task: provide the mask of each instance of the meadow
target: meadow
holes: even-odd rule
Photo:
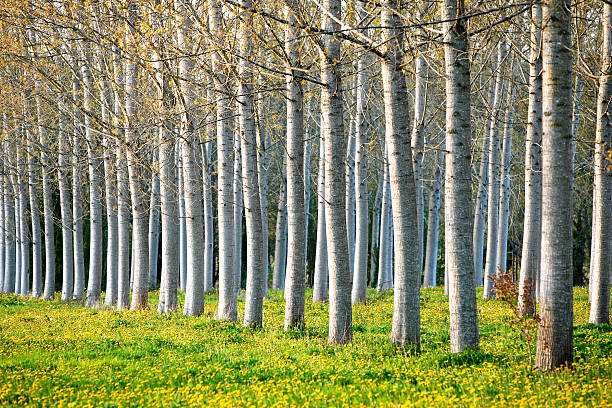
[[[132,312],[86,308],[80,305],[21,298],[0,294],[0,406],[124,407],[141,406],[320,406],[513,407],[603,407],[612,405],[612,326],[589,326],[587,292],[582,288],[575,289],[575,363],[573,367],[546,373],[532,369],[533,347],[527,343],[516,326],[509,325],[513,313],[500,301],[478,301],[481,349],[454,355],[449,352],[448,305],[442,289],[422,289],[422,346],[420,352],[399,348],[389,343],[392,314],[392,292],[368,293],[370,303],[354,307],[354,343],[343,347],[327,346],[327,305],[310,303],[311,293],[307,295],[307,328],[302,331],[283,332],[284,303],[281,292],[271,292],[265,303],[264,330],[255,331],[214,320],[216,295],[207,295],[205,315],[190,319],[179,314],[162,316],[151,310]],[[150,301],[155,302],[157,293],[153,293]]]

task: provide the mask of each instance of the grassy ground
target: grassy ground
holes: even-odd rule
[[[141,312],[119,312],[111,310],[93,310],[74,305],[0,296],[0,406],[262,406],[477,406],[481,407],[534,406],[562,407],[579,406],[612,406],[612,326],[595,327],[587,324],[588,304],[585,289],[575,291],[575,364],[573,368],[544,373],[532,370],[532,353],[515,328],[507,325],[513,314],[499,301],[479,301],[481,350],[457,355],[449,353],[448,311],[446,299],[440,289],[425,289],[422,293],[422,350],[418,355],[393,346],[388,342],[392,315],[392,293],[370,294],[371,303],[354,308],[355,341],[346,347],[330,347],[326,345],[327,306],[307,304],[307,330],[285,334],[282,329],[284,306],[281,294],[274,291],[265,303],[265,330],[253,331],[213,320],[216,303],[214,294],[207,297],[205,314],[197,318],[186,318],[179,314],[160,316],[153,310]]]

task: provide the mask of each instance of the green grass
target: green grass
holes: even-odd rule
[[[257,331],[215,321],[216,295],[207,296],[205,315],[190,319],[179,314],[160,316],[153,310],[134,312],[89,309],[78,305],[0,296],[0,406],[91,406],[116,407],[139,406],[373,406],[541,406],[556,407],[609,406],[612,401],[612,326],[587,325],[588,307],[584,289],[577,289],[575,299],[575,364],[573,368],[544,373],[532,369],[532,352],[515,329],[507,325],[512,313],[498,301],[478,301],[482,348],[457,355],[449,353],[448,302],[440,289],[425,289],[422,293],[422,348],[420,354],[389,344],[392,313],[392,293],[370,293],[369,305],[354,307],[354,342],[349,346],[331,347],[327,345],[327,305],[312,305],[309,292],[307,303],[307,329],[300,331],[282,332],[284,305],[281,293],[272,292],[264,307],[264,329]]]

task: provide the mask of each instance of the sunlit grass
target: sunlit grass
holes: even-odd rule
[[[370,304],[354,308],[354,343],[344,347],[327,346],[327,305],[312,305],[309,292],[307,303],[307,330],[283,333],[284,304],[281,293],[273,292],[265,303],[264,330],[255,331],[215,321],[216,295],[208,295],[204,316],[190,319],[179,314],[159,316],[154,309],[141,312],[119,312],[112,310],[93,310],[77,305],[0,296],[0,406],[249,406],[366,406],[375,405],[398,406],[549,406],[553,407],[604,406],[612,401],[612,326],[588,326],[588,306],[584,289],[575,289],[575,362],[574,369],[543,373],[531,369],[529,350],[516,329],[507,325],[512,314],[498,301],[479,301],[481,350],[455,355],[449,353],[448,307],[442,289],[425,289],[422,293],[422,349],[419,355],[388,344],[392,314],[392,293],[369,293]],[[150,300],[157,302],[154,292]]]

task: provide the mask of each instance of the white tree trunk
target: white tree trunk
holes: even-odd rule
[[[345,144],[343,118],[343,105],[341,81],[342,76],[340,60],[340,40],[329,34],[323,36],[323,48],[321,52],[321,81],[323,85],[321,91],[322,135],[325,139],[326,157],[325,210],[329,281],[329,336],[328,340],[330,344],[345,344],[352,341],[351,277],[348,261],[348,252],[346,218],[345,185],[346,148]],[[341,13],[341,0],[323,0],[322,27],[328,31],[337,31],[340,27],[338,23]]]
[[[205,294],[214,291],[214,283],[213,279],[214,271],[214,226],[213,203],[213,190],[211,182],[211,175],[214,170],[212,161],[213,141],[212,137],[215,133],[215,123],[211,121],[209,127],[208,138],[202,148],[203,166],[203,185],[204,207],[204,285]],[[214,99],[214,93],[211,89],[209,96],[211,103]]]
[[[20,275],[19,296],[26,297],[30,295],[30,238],[27,218],[28,209],[27,174],[26,151],[26,146],[20,146],[17,155],[17,176],[18,198],[19,202],[18,221],[20,249]]]
[[[470,119],[470,76],[467,27],[464,19],[454,20],[465,15],[464,1],[444,0],[442,7],[442,19],[448,21],[444,23],[444,43],[446,82],[446,133],[445,206],[445,274],[449,280],[447,285],[449,296],[451,352],[457,353],[469,348],[477,347],[479,343],[476,296],[474,280],[472,242],[470,235],[472,231],[470,151],[471,126]]]
[[[542,62],[540,45],[541,36],[542,9],[540,4],[534,4],[531,8],[531,30],[529,82],[529,93],[525,147],[525,195],[523,236],[521,266],[519,278],[519,294],[518,303],[519,309],[523,315],[531,315],[535,312],[536,300],[539,287],[540,265],[541,224],[542,204],[542,166],[541,155],[542,127]]]
[[[246,225],[247,247],[247,274],[244,323],[244,327],[261,327],[263,323],[263,301],[265,282],[267,275],[263,258],[262,244],[263,238],[262,225],[258,159],[255,125],[255,109],[253,91],[253,77],[249,60],[253,57],[252,48],[252,25],[253,21],[251,12],[245,12],[240,25],[238,39],[241,51],[241,58],[238,63],[239,79],[240,77],[238,99],[240,103],[239,108],[243,185]],[[250,8],[252,4],[251,0],[241,0],[240,4],[246,8]],[[303,197],[303,190],[299,193]],[[304,260],[302,255],[300,261]]]
[[[43,292],[42,239],[41,232],[40,213],[37,182],[38,179],[37,172],[38,167],[35,162],[36,155],[34,148],[34,132],[28,128],[26,132],[27,138],[27,156],[28,178],[28,186],[31,228],[32,254],[32,287],[31,296],[38,298],[42,296]],[[27,255],[29,256],[29,250]]]
[[[366,119],[367,93],[366,83],[367,77],[365,57],[361,54],[357,61],[356,83],[355,141],[354,179],[355,201],[355,231],[352,300],[353,304],[366,302],[368,249],[368,220],[369,222],[367,179],[367,148],[368,140]],[[359,19],[363,21],[365,17],[365,1],[359,1]]]
[[[177,297],[179,278],[179,241],[177,176],[177,165],[175,151],[175,141],[171,132],[172,123],[165,121],[159,125],[159,168],[160,190],[161,240],[161,252],[162,250],[160,292],[158,306],[158,313],[165,313],[177,311],[178,303]],[[158,104],[160,112],[166,117],[173,110],[171,93],[169,89],[168,76],[164,70],[163,64],[160,60],[156,65],[156,78],[158,86]]]
[[[72,193],[73,221],[72,231],[73,235],[74,250],[73,254],[74,260],[74,287],[73,298],[80,301],[83,297],[85,292],[85,273],[84,256],[83,233],[83,190],[82,169],[81,162],[82,158],[83,124],[83,116],[76,105],[80,103],[80,97],[82,89],[79,77],[73,77],[72,93],[73,99],[73,124],[72,165]],[[74,63],[75,72],[78,72],[78,64]]]
[[[394,302],[391,341],[401,345],[412,344],[418,348],[420,344],[420,294],[421,266],[420,262],[415,178],[411,161],[405,161],[411,155],[409,122],[407,118],[408,106],[408,94],[401,64],[403,56],[403,30],[398,15],[391,10],[397,10],[399,5],[398,0],[385,0],[381,17],[382,26],[390,27],[382,34],[388,41],[386,58],[381,62],[384,96],[386,144],[388,151],[390,186],[393,218],[394,274]]]
[[[487,206],[488,197],[487,196],[488,191],[489,165],[489,153],[491,121],[486,119],[485,130],[485,135],[481,157],[477,192],[476,197],[473,231],[473,251],[474,273],[475,286],[483,286],[483,268],[484,246]],[[491,107],[495,96],[495,85],[492,85],[488,97],[488,106]]]
[[[129,307],[130,297],[130,200],[124,139],[123,111],[124,107],[123,97],[124,91],[124,82],[123,63],[120,55],[116,54],[113,62],[114,78],[114,121],[113,126],[117,134],[117,141],[115,154],[116,158],[117,200],[117,223],[118,227],[117,242],[118,253],[117,264],[117,308],[121,310]]]
[[[439,235],[439,227],[441,191],[444,170],[444,161],[445,157],[444,150],[440,150],[439,155],[439,163],[436,169],[429,197],[428,210],[427,241],[424,272],[423,287],[435,287],[437,284],[437,266]]]
[[[233,184],[234,220],[234,239],[235,245],[234,268],[234,289],[238,297],[242,287],[242,260],[243,238],[243,195],[242,172],[241,138],[239,125],[239,121],[234,121],[234,161]],[[235,108],[238,110],[238,103]]]
[[[612,170],[610,162],[606,158],[606,154],[612,147],[612,124],[610,103],[612,103],[612,5],[604,3],[602,58],[602,70],[600,74],[597,105],[596,146],[594,163],[595,171],[594,189],[596,197],[594,201],[593,218],[596,222],[595,230],[592,239],[596,246],[591,251],[592,275],[592,282],[591,305],[589,322],[595,324],[607,324],[610,320],[610,280],[612,271]]]
[[[103,228],[103,205],[102,201],[103,179],[103,163],[101,159],[101,153],[98,148],[98,138],[94,137],[94,131],[91,118],[93,114],[94,84],[90,68],[85,63],[82,67],[82,73],[84,85],[84,93],[83,108],[86,113],[84,118],[85,134],[87,145],[89,176],[90,237],[89,251],[89,272],[86,305],[90,307],[97,306],[100,302],[103,267],[103,249],[104,245]],[[84,52],[86,61],[91,59],[90,53]]]
[[[377,289],[378,292],[391,288],[391,284],[388,280],[388,257],[390,242],[390,238],[388,233],[390,221],[390,207],[389,203],[390,199],[389,184],[389,177],[387,161],[385,153],[385,157],[383,165],[384,168],[381,210],[380,220],[379,253]]]
[[[508,84],[512,87],[512,91],[507,92],[504,123],[502,157],[499,200],[498,233],[497,240],[496,269],[506,273],[507,267],[507,252],[508,230],[510,211],[509,200],[510,202],[510,179],[514,115],[512,103],[514,102],[515,88],[512,84]]]
[[[217,0],[210,0],[209,15],[210,30],[214,40],[213,47],[215,51],[212,56],[213,68],[217,74],[213,76],[215,83],[217,120],[218,202],[219,258],[219,300],[217,317],[222,320],[235,321],[237,317],[237,312],[234,270],[235,242],[234,237],[234,207],[232,182],[233,178],[233,142],[231,120],[233,114],[229,108],[226,96],[226,81],[221,54],[217,51],[222,45],[221,11]]]
[[[192,27],[191,12],[183,0],[176,0],[175,5],[178,12],[178,21],[179,27],[177,31],[178,47],[182,54],[179,63],[180,89],[181,93],[178,97],[181,114],[181,126],[180,133],[183,140],[181,144],[182,150],[184,193],[187,242],[187,277],[185,299],[184,314],[190,316],[197,316],[203,312],[204,302],[204,261],[202,249],[204,245],[202,190],[202,181],[200,169],[200,160],[201,154],[196,135],[191,111],[193,103],[194,94],[192,82],[193,78],[193,60],[187,57],[192,54],[192,40],[190,31]]]
[[[570,5],[567,0],[548,0],[544,3],[543,14],[544,26],[542,36],[543,64],[543,124],[542,149],[543,163],[541,272],[540,317],[536,357],[536,368],[549,369],[573,363],[573,320],[572,213],[572,180],[573,174],[571,166],[572,146],[571,105],[571,20]]]
[[[286,265],[287,239],[287,219],[286,196],[286,183],[283,179],[281,183],[281,192],[280,190],[277,212],[277,219],[275,233],[275,251],[274,258],[273,281],[273,290],[284,290],[285,285]]]
[[[68,135],[66,127],[67,123],[67,119],[64,112],[60,112],[59,116],[58,137],[58,171],[57,175],[59,188],[61,218],[62,230],[62,290],[61,301],[70,301],[73,291],[73,252],[72,217],[70,191],[70,183],[68,173],[70,159]]]
[[[317,229],[313,289],[313,303],[323,302],[327,302],[328,298],[328,270],[327,247],[325,211],[325,141],[323,137],[319,137],[319,144],[318,174],[317,179]]]
[[[159,174],[156,170],[152,172],[151,193],[149,211],[149,231],[148,235],[149,241],[149,287],[153,289],[157,288],[158,272],[159,241],[160,229],[160,185]],[[159,163],[159,158],[155,159],[155,153],[153,153],[155,163]]]
[[[494,297],[494,283],[492,279],[496,274],[497,260],[496,262],[498,230],[500,171],[500,146],[498,126],[499,107],[501,99],[503,75],[503,70],[502,66],[506,53],[506,46],[504,41],[500,41],[498,45],[497,64],[497,70],[495,94],[491,117],[489,149],[489,172],[488,191],[487,238],[484,282],[483,299],[490,299]]]
[[[148,251],[148,213],[145,203],[145,180],[143,172],[142,153],[138,148],[141,143],[138,126],[136,109],[137,87],[139,74],[137,65],[134,61],[127,59],[125,74],[125,117],[126,121],[125,140],[128,145],[126,151],[129,179],[129,186],[133,219],[132,242],[134,251],[133,270],[133,291],[130,309],[137,310],[146,308],[148,300],[148,275],[149,271],[148,262],[149,258]],[[126,43],[128,47],[133,46],[136,40],[134,30],[137,19],[138,7],[134,4],[130,4],[126,26]]]
[[[370,249],[370,273],[369,282],[371,286],[375,286],[375,281],[377,274],[379,259],[376,254],[379,248],[381,217],[381,211],[383,195],[384,177],[384,170],[380,175],[374,204],[372,220],[371,246]]]
[[[297,33],[293,26],[295,19],[291,11],[291,7],[285,7],[286,19],[289,23],[285,27],[285,50],[288,60],[286,66],[287,125],[287,152],[286,156],[287,170],[287,222],[288,226],[287,245],[287,260],[285,290],[285,316],[284,325],[285,331],[292,328],[303,329],[305,322],[305,298],[306,272],[304,260],[305,238],[304,169],[303,89],[302,84],[303,78],[298,60],[298,50]]]

